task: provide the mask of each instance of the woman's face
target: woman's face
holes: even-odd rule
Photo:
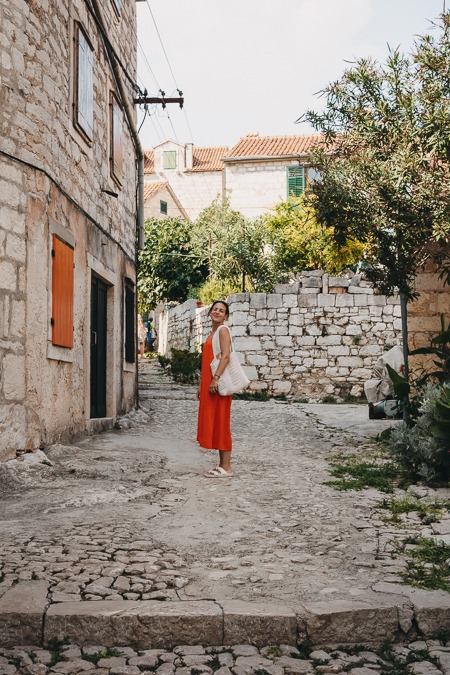
[[[226,320],[227,316],[227,308],[223,303],[219,302],[214,304],[210,311],[210,316],[213,321],[217,323],[222,323]]]

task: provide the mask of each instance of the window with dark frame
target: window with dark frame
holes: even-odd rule
[[[135,293],[134,286],[131,281],[126,281],[125,286],[125,361],[131,363],[135,363],[135,353],[136,337],[135,328]]]
[[[80,24],[76,22],[75,29],[75,35],[76,55],[75,62],[76,66],[75,79],[74,124],[76,127],[89,141],[93,139],[93,96],[94,92],[93,88],[94,72],[94,50],[86,34]]]
[[[287,175],[287,196],[293,196],[298,197],[304,192],[305,188],[305,167],[296,165],[297,166],[290,166],[286,167]]]
[[[74,251],[73,247],[62,240],[55,234],[53,234],[52,247],[52,314],[51,318],[52,334],[52,344],[62,347],[73,348],[74,294]]]
[[[177,163],[176,151],[163,151],[163,168],[166,169],[176,169]]]
[[[111,152],[110,158],[111,174],[116,181],[121,185],[123,168],[123,111],[115,94],[111,93],[111,119],[110,123],[111,129],[110,152]]]
[[[163,214],[167,215],[168,211],[168,205],[166,201],[160,200],[160,212]]]

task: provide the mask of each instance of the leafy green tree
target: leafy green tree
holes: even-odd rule
[[[323,178],[313,184],[311,199],[320,223],[332,226],[337,243],[353,237],[366,244],[366,274],[383,293],[391,294],[399,290],[402,307],[403,345],[407,364],[407,302],[416,296],[414,281],[417,271],[428,259],[433,258],[441,265],[448,259],[450,235],[450,177],[448,164],[450,119],[449,96],[450,53],[449,46],[449,14],[442,18],[439,37],[418,39],[412,57],[406,57],[397,50],[391,52],[383,66],[372,59],[362,59],[346,70],[340,80],[329,85],[324,91],[326,103],[323,113],[309,111],[305,117],[323,136],[323,146],[316,151],[313,160]]]
[[[209,286],[213,280],[228,282],[228,286],[241,290],[261,291],[270,288],[274,282],[272,257],[267,248],[267,230],[264,219],[247,220],[241,213],[231,208],[229,199],[218,196],[208,207],[201,212],[192,229],[192,241],[196,251],[206,256],[209,268]]]
[[[334,228],[318,222],[314,208],[306,201],[304,196],[290,198],[275,207],[275,213],[266,217],[266,224],[268,229],[270,245],[273,252],[273,266],[280,279],[290,277],[303,270],[322,269],[331,274],[339,274],[344,268],[354,267],[362,258],[364,251],[363,245],[351,238],[339,245],[335,242]]]
[[[204,256],[195,250],[191,241],[190,232],[191,224],[181,218],[169,217],[161,220],[155,219],[147,220],[145,224],[145,248],[139,252],[138,285],[141,310],[150,309],[160,302],[173,301],[182,302],[187,299],[190,287],[198,285],[207,278],[207,267]]]

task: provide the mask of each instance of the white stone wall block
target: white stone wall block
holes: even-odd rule
[[[233,311],[232,316],[230,313],[230,319],[232,319],[232,322],[233,326],[242,325],[246,326],[249,322],[249,319],[248,312],[238,311]]]
[[[350,280],[343,277],[334,277],[330,276],[328,280],[328,284],[329,288],[333,287],[344,288],[348,288],[350,284]]]
[[[282,294],[273,293],[271,294],[267,294],[267,307],[276,309],[281,308],[283,304],[282,301]]]
[[[328,359],[324,358],[320,358],[322,359],[314,359],[314,367],[317,368],[324,368],[328,367],[328,363],[329,363]]]
[[[340,346],[330,346],[327,348],[327,352],[329,356],[330,357],[345,356],[349,356],[350,354],[350,348],[347,346],[342,345]]]
[[[327,294],[321,293],[323,294],[318,295],[318,306],[321,307],[334,307],[336,304],[336,295],[334,294]]]
[[[21,355],[9,354],[5,354],[2,361],[3,371],[3,394],[6,400],[19,402],[24,400],[26,388],[25,387],[25,357]]]
[[[368,296],[365,290],[363,294],[359,294],[354,298],[354,302],[355,306],[360,307],[366,307],[368,303]]]
[[[386,304],[386,296],[382,295],[374,295],[368,297],[368,305],[381,306],[387,305]]]
[[[352,295],[344,294],[346,293],[336,294],[336,307],[353,307],[354,303],[354,298]]]
[[[363,359],[358,357],[354,357],[348,356],[350,357],[337,357],[337,363],[339,367],[358,368],[362,368],[364,364],[363,363]]]
[[[298,305],[298,296],[293,294],[283,294],[282,299],[282,301],[283,307],[288,308],[296,308]]]
[[[362,367],[360,368],[356,368],[352,371],[351,376],[352,374],[352,378],[363,380],[368,380],[372,378],[373,376],[373,372],[372,370],[367,368]]]
[[[355,294],[367,295],[367,288],[362,288],[358,286],[352,285],[350,285],[347,290],[348,293]]]
[[[354,336],[358,336],[362,335],[362,330],[360,325],[348,325],[346,329],[345,330],[345,334],[348,335]]]
[[[291,325],[289,328],[289,335],[296,336],[302,336],[304,331],[303,327],[294,325]]]
[[[251,293],[250,296],[250,309],[265,309],[267,301],[267,293]]]
[[[322,334],[322,329],[318,326],[315,324],[306,324],[305,327],[305,333],[306,335],[317,336],[321,336]]]
[[[301,294],[300,294],[298,298],[298,306],[301,308],[306,308],[317,307],[318,303],[318,296],[314,294],[307,295]]]
[[[290,284],[275,284],[274,287],[274,293],[279,294],[293,294],[297,295],[299,291],[299,285],[297,282]]]
[[[268,364],[269,358],[266,354],[249,354],[246,359],[248,364],[248,365],[257,366],[264,366]]]
[[[280,347],[291,347],[293,344],[293,338],[290,336],[285,335],[287,336],[277,336],[275,339],[276,345]]]
[[[255,337],[237,337],[234,341],[236,351],[241,351],[245,352],[254,351],[261,351],[261,342],[259,338]]]
[[[287,394],[291,391],[292,387],[292,383],[290,381],[286,380],[275,380],[273,383],[273,391],[275,395],[283,394]]]
[[[263,381],[252,381],[249,386],[249,390],[252,391],[263,391],[268,389],[268,383]]]
[[[275,335],[278,336],[284,336],[288,335],[289,329],[287,322],[282,322],[275,324]]]
[[[268,325],[256,325],[254,324],[249,327],[250,333],[250,335],[256,335],[260,336],[269,335],[273,335],[274,333],[274,326]]]
[[[295,337],[295,343],[299,346],[312,346],[316,344],[316,338],[317,337],[305,335],[307,336],[301,336]]]
[[[235,293],[230,295],[227,300],[230,305],[234,304],[235,303],[249,303],[249,298],[250,294],[247,292],[243,293]],[[246,308],[249,309],[249,306]]]
[[[330,335],[326,336],[321,336],[316,339],[316,344],[319,346],[334,346],[341,345],[342,343],[342,339],[340,335]]]
[[[0,288],[4,290],[12,291],[16,291],[18,278],[16,267],[11,263],[5,260],[0,261]]]
[[[267,323],[269,319],[268,314],[268,310],[264,309],[259,309],[261,310],[257,310],[255,315],[256,321],[258,321],[265,320]]]

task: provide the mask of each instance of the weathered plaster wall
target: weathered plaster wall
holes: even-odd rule
[[[0,441],[0,460],[12,456],[17,449],[33,447],[91,429],[89,398],[90,284],[93,270],[108,283],[108,318],[107,415],[113,417],[134,405],[136,393],[135,366],[123,363],[123,277],[135,279],[135,195],[136,173],[133,146],[125,124],[124,129],[124,165],[122,186],[118,186],[110,176],[110,130],[109,95],[115,88],[96,27],[82,0],[19,0],[13,3],[0,0],[1,33],[9,38],[0,42],[0,78],[2,82],[2,103],[0,109],[0,150],[13,157],[0,154]],[[51,346],[51,242],[54,231],[74,246],[75,265],[74,318],[74,349]],[[75,21],[82,23],[94,47],[94,131],[92,144],[87,144],[72,123],[74,55],[73,40]],[[135,36],[135,3],[131,0],[125,0],[120,18],[115,14],[112,2],[102,3],[111,41],[131,75],[136,73]],[[101,191],[105,188],[118,192],[117,200]],[[77,202],[79,209],[71,203],[64,192]]]
[[[276,286],[273,293],[237,294],[230,296],[230,321],[236,350],[251,382],[250,390],[268,390],[270,394],[284,394],[297,398],[319,399],[328,394],[342,398],[349,395],[361,396],[364,382],[372,376],[373,365],[384,349],[399,343],[401,338],[400,308],[398,299],[375,294],[370,284],[357,275],[350,279],[329,277],[320,273],[303,273],[298,283]],[[174,347],[193,350],[203,343],[210,331],[210,323],[207,316],[208,308],[198,309],[196,301],[192,300],[163,313],[160,320],[159,351],[166,354]]]
[[[287,188],[286,167],[296,163],[285,160],[283,161],[234,163],[225,162],[225,188],[230,197],[230,201],[232,208],[239,210],[245,217],[252,218],[265,214],[277,204],[287,198]]]

